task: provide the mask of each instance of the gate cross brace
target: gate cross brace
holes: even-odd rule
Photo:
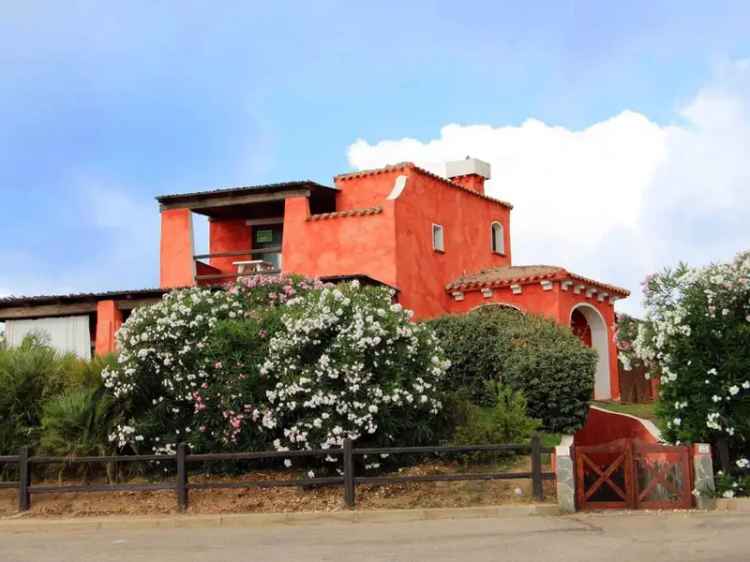
[[[625,492],[610,479],[611,476],[623,462],[625,460],[626,454],[623,452],[605,471],[600,470],[588,457],[586,454],[582,455],[584,461],[599,477],[597,480],[585,494],[584,499],[587,500],[606,482],[624,501],[627,501],[627,496]]]
[[[657,468],[648,472],[653,476],[646,488],[640,493],[638,498],[639,502],[644,500],[658,484],[662,484],[667,490],[676,496],[680,495],[674,484],[670,482],[666,479],[666,474],[668,469],[675,465],[668,464],[664,469]]]

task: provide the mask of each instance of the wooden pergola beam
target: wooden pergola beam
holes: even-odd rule
[[[189,209],[196,212],[206,211],[214,208],[277,201],[283,200],[290,197],[298,197],[302,196],[309,197],[311,192],[309,189],[298,189],[294,190],[287,190],[279,192],[271,192],[255,193],[236,195],[219,195],[187,196],[183,199],[176,199],[173,201],[164,202],[160,204],[161,211],[173,209]]]
[[[0,320],[7,320],[26,319],[46,317],[64,316],[96,312],[97,306],[96,302],[84,302],[80,303],[57,304],[41,305],[36,305],[12,307],[0,309]]]

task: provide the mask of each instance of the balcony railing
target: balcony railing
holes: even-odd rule
[[[210,254],[202,254],[193,256],[194,261],[202,263],[205,266],[215,269],[215,267],[201,261],[205,259],[234,257],[238,258],[247,257],[252,258],[247,261],[239,260],[233,263],[237,266],[237,271],[229,273],[219,272],[220,273],[200,274],[195,276],[196,281],[218,281],[235,279],[239,277],[256,275],[261,274],[278,274],[281,270],[271,262],[263,260],[263,257],[276,254],[280,257],[282,249],[281,245],[245,251],[222,252]]]

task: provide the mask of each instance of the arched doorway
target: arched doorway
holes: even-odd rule
[[[587,303],[581,303],[573,308],[571,312],[570,325],[571,329],[581,340],[584,344],[594,349],[598,356],[595,375],[594,399],[611,399],[611,392],[609,358],[609,342],[606,323],[597,309]]]
[[[579,310],[573,310],[571,317],[571,328],[573,332],[581,341],[584,345],[591,348],[592,346],[592,335],[591,328],[582,312]]]

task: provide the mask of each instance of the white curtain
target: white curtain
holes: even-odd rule
[[[5,325],[5,336],[8,345],[12,347],[19,346],[27,335],[34,333],[40,333],[52,347],[62,352],[73,352],[79,357],[87,360],[91,358],[91,339],[88,316],[72,316],[65,317],[16,320],[6,320]]]

